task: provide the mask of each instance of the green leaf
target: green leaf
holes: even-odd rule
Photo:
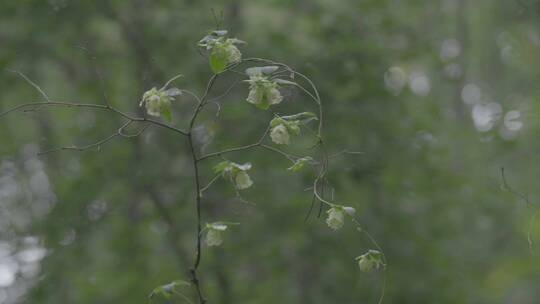
[[[223,49],[219,47],[215,47],[212,51],[210,55],[209,63],[212,70],[215,74],[218,74],[224,71],[226,67],[227,63],[227,58],[226,53]]]
[[[271,120],[270,123],[270,127],[274,128],[278,125],[282,124],[286,127],[288,132],[292,133],[294,135],[299,135],[300,133],[300,123],[302,123],[298,120],[291,120],[286,118],[297,117],[296,115],[292,115],[294,116],[289,116],[277,117]]]
[[[265,99],[264,99],[259,103],[255,104],[256,107],[260,109],[265,110],[269,109],[270,105],[270,103]]]
[[[214,172],[214,173],[218,174],[222,173],[226,170],[231,167],[231,162],[229,161],[223,161],[219,163],[213,168]]]
[[[170,105],[168,106],[163,106],[161,112],[161,113],[166,121],[171,122],[172,120],[172,112],[170,106]]]
[[[270,125],[272,128],[280,124],[284,124],[285,123],[283,119],[280,117],[275,117],[277,118],[273,118],[270,122]]]
[[[285,124],[286,127],[288,131],[294,135],[299,135],[300,133],[299,121],[295,120],[296,121],[287,121]]]
[[[162,296],[167,299],[170,299],[178,287],[183,286],[190,286],[190,283],[185,281],[180,280],[176,280],[174,281],[157,287],[150,293],[149,298],[151,299],[155,297],[157,295]]]

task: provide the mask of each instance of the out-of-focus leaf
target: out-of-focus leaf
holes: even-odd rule
[[[214,48],[211,53],[209,61],[211,69],[216,74],[223,72],[225,70],[227,63],[227,58],[226,53],[221,50],[217,48]]]
[[[276,66],[263,66],[261,67],[251,67],[246,69],[245,72],[248,76],[265,75],[267,75],[272,73],[276,71],[280,67]]]
[[[167,95],[172,97],[181,95],[182,93],[182,91],[180,89],[176,88],[171,88],[166,90],[163,92]]]
[[[192,285],[188,282],[181,280],[176,280],[174,281],[157,287],[150,293],[149,298],[152,299],[157,296],[162,296],[167,299],[170,299],[177,290],[178,287],[183,286],[188,286]]]
[[[163,106],[161,113],[166,121],[171,122],[172,120],[172,113],[170,105],[166,106]]]
[[[278,78],[273,80],[275,81],[275,82],[279,84],[288,85],[297,85],[297,83],[295,82],[283,79]]]

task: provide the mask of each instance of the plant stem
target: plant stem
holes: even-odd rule
[[[209,93],[219,75],[215,74],[209,80],[203,96],[198,100],[198,104],[191,118],[187,135],[189,145],[193,164],[196,195],[197,230],[196,245],[196,255],[194,263],[190,270],[191,276],[191,280],[194,285],[198,295],[199,303],[203,304],[207,302],[203,295],[199,279],[197,275],[197,271],[201,261],[202,254],[201,237],[202,227],[201,204],[202,196],[201,189],[201,185],[199,173],[198,161],[193,140],[193,128],[197,117],[204,105],[208,97]]]

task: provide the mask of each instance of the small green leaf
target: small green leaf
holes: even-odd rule
[[[162,109],[161,113],[166,121],[171,122],[172,120],[172,112],[170,106],[164,106]]]
[[[277,118],[272,119],[270,123],[270,125],[272,128],[280,124],[284,124],[284,120],[280,117],[275,117]]]
[[[157,287],[150,293],[149,298],[151,299],[155,297],[157,295],[162,296],[167,299],[170,299],[174,293],[175,293],[177,288],[181,286],[190,286],[190,283],[185,281],[180,280],[176,280],[174,281]]]
[[[296,135],[296,136],[300,134],[300,129],[299,124],[301,123],[297,120],[293,120],[295,121],[288,121],[285,123],[285,127],[286,125],[288,131],[294,135]]]
[[[228,161],[223,161],[219,163],[213,168],[214,172],[214,173],[218,174],[222,173],[226,170],[231,167],[231,163]]]
[[[256,107],[260,109],[265,110],[269,109],[270,105],[270,104],[267,99],[263,98],[260,103],[255,104]]]
[[[220,48],[217,47],[213,49],[210,55],[209,63],[212,70],[215,74],[218,74],[224,71],[226,67],[227,63],[227,54]]]

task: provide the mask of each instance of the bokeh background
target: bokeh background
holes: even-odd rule
[[[354,206],[364,227],[378,240],[388,259],[385,303],[540,303],[540,220],[534,220],[539,198],[540,66],[540,2],[536,0],[441,0],[419,1],[364,0],[134,1],[3,0],[0,7],[0,112],[25,102],[43,101],[43,97],[12,70],[20,71],[37,83],[53,100],[104,104],[105,98],[125,112],[141,114],[137,104],[142,93],[181,72],[186,76],[175,84],[201,93],[211,72],[206,61],[197,51],[196,42],[217,25],[211,9],[225,17],[220,26],[249,44],[240,47],[245,57],[263,57],[285,62],[311,77],[318,86],[326,109],[325,132],[330,153],[346,150],[364,152],[332,158],[329,180],[335,190],[335,200]],[[185,140],[172,132],[151,128],[138,138],[114,140],[97,151],[64,151],[36,157],[38,151],[71,144],[84,145],[108,136],[123,123],[120,117],[104,112],[41,108],[36,111],[14,113],[0,119],[0,303],[148,303],[147,296],[154,287],[178,279],[186,279],[194,251],[195,223],[191,164]],[[256,206],[240,202],[227,182],[219,182],[204,196],[203,217],[205,221],[228,220],[242,223],[228,230],[222,247],[205,249],[201,269],[204,289],[211,303],[377,303],[384,275],[360,273],[353,259],[374,246],[348,222],[342,230],[333,233],[316,215],[303,222],[312,199],[306,189],[313,179],[310,170],[294,176],[285,170],[291,164],[279,157],[259,150],[227,156],[236,162],[252,161],[254,186],[242,195]],[[248,87],[240,83],[224,100],[219,121],[210,106],[197,126],[197,139],[207,152],[253,142],[264,129],[270,116],[244,102]],[[295,90],[284,90],[285,102],[272,109],[284,113],[299,109],[314,110],[312,103]],[[174,124],[183,128],[194,104],[186,98],[175,105]],[[238,79],[234,74],[219,80],[212,95],[217,96]],[[211,179],[211,162],[202,168],[203,180]],[[504,188],[501,173],[503,166],[508,186]]]

